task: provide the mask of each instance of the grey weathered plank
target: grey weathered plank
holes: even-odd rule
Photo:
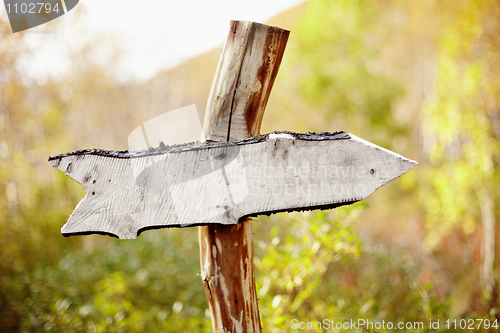
[[[152,228],[179,227],[213,224],[236,224],[241,217],[285,211],[296,211],[320,208],[325,209],[358,201],[373,193],[376,189],[414,167],[417,163],[347,133],[298,134],[289,132],[276,132],[244,140],[222,143],[193,143],[135,152],[116,152],[97,150],[87,150],[55,156],[49,159],[50,165],[58,168],[84,186],[87,193],[61,230],[64,235],[98,233],[115,235],[120,238],[136,238],[141,231]]]

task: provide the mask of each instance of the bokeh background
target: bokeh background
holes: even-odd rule
[[[284,214],[254,218],[254,241],[257,290],[264,332],[291,332],[290,321],[369,319],[373,321],[440,321],[443,332],[445,319],[497,319],[500,326],[499,298],[500,248],[498,219],[500,212],[499,172],[500,152],[500,3],[495,0],[309,0],[284,11],[264,22],[291,30],[288,46],[264,116],[262,133],[285,129],[300,132],[345,130],[421,163],[404,176],[388,184],[361,203],[331,211]],[[59,230],[85,193],[81,186],[47,164],[48,156],[83,148],[126,149],[128,134],[143,122],[171,110],[192,104],[203,114],[222,45],[174,65],[167,62],[161,71],[148,68],[139,75],[129,70],[133,63],[122,42],[128,37],[93,24],[84,1],[68,14],[33,31],[12,34],[4,11],[0,17],[0,332],[208,332],[210,320],[200,273],[196,228],[147,231],[136,240],[125,241],[104,236],[62,237]],[[199,43],[195,34],[182,43],[160,48],[154,57]],[[203,33],[204,27],[181,10],[187,25]],[[131,29],[145,29],[139,23],[130,21]],[[216,7],[202,12],[209,17]],[[74,28],[79,34],[64,34]],[[155,22],[161,32],[162,20]]]

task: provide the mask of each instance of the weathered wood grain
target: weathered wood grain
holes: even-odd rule
[[[259,134],[260,127],[264,111],[274,82],[277,75],[289,34],[289,31],[280,28],[252,22],[242,21],[231,21],[230,30],[216,73],[207,105],[205,116],[203,132],[206,140],[219,141],[230,141],[244,139]]]
[[[228,141],[260,135],[260,128],[266,104],[280,65],[290,31],[279,28],[250,22],[236,22],[231,22],[230,32],[217,71],[207,105],[202,136],[205,140]],[[213,332],[261,332],[253,265],[252,220],[248,218],[235,225],[211,225],[199,227],[200,263],[203,281],[211,314]]]
[[[181,227],[212,224],[236,224],[242,217],[286,211],[296,211],[320,208],[330,208],[358,201],[366,197],[381,186],[411,169],[417,163],[346,133],[325,133],[317,135],[308,135],[285,132],[276,132],[271,134],[245,140],[225,143],[193,143],[137,152],[115,152],[96,150],[82,151],[51,157],[49,163],[58,168],[84,186],[88,194],[78,205],[61,232],[66,235],[89,233],[103,233],[115,235],[120,238],[136,238],[141,231],[152,228],[169,227]]]

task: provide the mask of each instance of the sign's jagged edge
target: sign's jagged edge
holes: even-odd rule
[[[125,159],[159,155],[167,153],[177,153],[208,148],[217,148],[266,142],[270,134],[287,134],[301,140],[308,141],[342,140],[351,138],[349,134],[343,131],[314,133],[315,132],[303,133],[297,133],[289,131],[276,131],[271,133],[265,134],[250,138],[236,141],[224,142],[194,142],[172,145],[165,145],[162,141],[157,148],[151,147],[147,149],[135,151],[114,151],[98,149],[84,149],[48,157],[51,163],[56,168],[55,161],[68,156],[96,155],[108,157],[121,158]]]

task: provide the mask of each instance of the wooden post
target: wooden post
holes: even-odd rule
[[[252,22],[232,21],[230,25],[230,31],[220,60],[207,105],[203,129],[204,140],[226,141],[242,139],[259,135],[261,123],[270,92],[278,71],[290,31]],[[261,328],[257,300],[253,262],[252,223],[250,219],[246,219],[235,225],[213,225],[199,227],[200,261],[202,277],[211,315],[213,332],[261,332]]]

